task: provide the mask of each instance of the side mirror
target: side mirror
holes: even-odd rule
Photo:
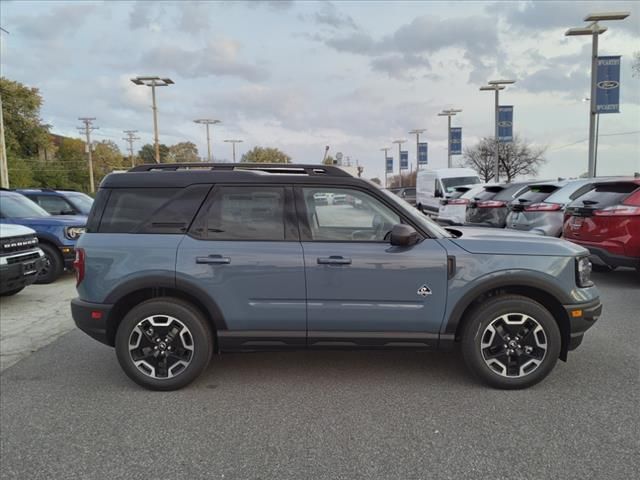
[[[434,195],[434,197],[441,197],[443,196],[441,191],[439,190],[435,190]]]
[[[390,241],[391,245],[396,246],[410,246],[414,245],[418,242],[420,238],[417,232],[412,226],[403,224],[397,224],[392,227]]]

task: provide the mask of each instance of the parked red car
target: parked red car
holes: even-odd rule
[[[566,207],[563,231],[563,238],[581,245],[590,250],[594,267],[601,269],[610,269],[620,266],[635,267],[640,273],[640,177],[620,180],[594,183],[593,188]]]

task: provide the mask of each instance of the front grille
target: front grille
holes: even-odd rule
[[[31,250],[38,245],[38,238],[32,235],[28,235],[30,236],[15,237],[3,239],[0,242],[0,254],[3,255],[19,252]]]
[[[27,261],[39,259],[40,257],[39,253],[35,252],[34,253],[13,257],[7,259],[7,264],[11,264],[20,263]]]

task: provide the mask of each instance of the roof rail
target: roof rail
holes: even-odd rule
[[[214,163],[199,162],[195,163],[187,163],[145,164],[136,166],[128,170],[128,172],[172,171],[186,170],[223,171],[258,171],[267,173],[282,174],[298,174],[316,176],[351,177],[349,173],[336,166],[322,165],[271,163]]]

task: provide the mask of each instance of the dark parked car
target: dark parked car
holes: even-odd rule
[[[65,268],[71,271],[75,255],[75,245],[77,240],[85,230],[86,216],[57,216],[51,215],[32,201],[17,192],[5,190],[0,190],[0,222],[25,226],[35,230],[39,243],[39,247],[45,254],[44,266],[39,275],[36,283],[51,283],[61,276]]]
[[[205,370],[214,352],[345,348],[448,349],[459,343],[469,369],[487,384],[500,388],[525,388],[542,380],[553,368],[558,358],[566,360],[568,351],[577,347],[601,313],[598,292],[591,281],[587,250],[559,239],[484,229],[443,229],[394,195],[337,167],[312,165],[152,164],[133,168],[131,173],[110,174],[103,180],[87,224],[88,231],[79,239],[76,261],[78,297],[71,302],[74,321],[85,333],[114,348],[122,369],[134,381],[150,389],[170,390],[186,386]],[[343,205],[325,204],[327,194],[346,196]],[[361,200],[358,209],[349,197]]]
[[[416,205],[416,187],[401,187],[397,188],[391,189],[392,192],[401,198],[409,203],[414,206]]]
[[[508,204],[524,192],[526,188],[531,182],[517,182],[519,183],[498,184],[485,186],[483,190],[476,194],[467,207],[465,225],[499,228],[504,228],[506,224],[506,218],[509,212]]]
[[[84,193],[70,190],[58,190],[43,188],[41,189],[17,189],[15,190],[33,201],[49,213],[53,215],[80,215],[87,216],[93,203],[93,198]]]
[[[589,249],[595,268],[606,270],[622,266],[632,267],[640,270],[640,178],[629,178],[625,180],[606,181],[594,184],[588,192],[578,198],[567,207],[563,234],[564,238]]]

